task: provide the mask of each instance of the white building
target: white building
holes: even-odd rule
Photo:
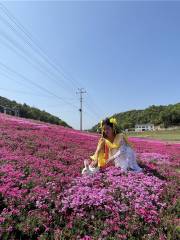
[[[136,124],[135,127],[135,132],[150,131],[154,131],[155,129],[154,124]]]

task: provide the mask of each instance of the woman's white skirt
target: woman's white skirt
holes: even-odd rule
[[[123,145],[125,146],[121,146],[119,150],[114,156],[115,160],[114,158],[115,166],[120,168],[125,171],[130,170],[137,172],[142,172],[142,168],[138,165],[136,159],[136,155],[133,149],[127,145]]]

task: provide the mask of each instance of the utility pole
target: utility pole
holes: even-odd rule
[[[83,101],[82,94],[87,93],[86,91],[83,91],[83,88],[78,88],[79,91],[75,93],[80,94],[80,110],[79,108],[80,116],[80,129],[82,132],[82,103]]]

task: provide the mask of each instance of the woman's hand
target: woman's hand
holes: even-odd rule
[[[96,160],[94,160],[94,162],[93,160],[89,166],[91,167],[95,167],[97,165],[98,161]]]

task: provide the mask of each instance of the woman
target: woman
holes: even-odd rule
[[[102,136],[99,141],[98,144],[96,151],[94,155],[90,157],[93,160],[89,167],[95,167],[102,168],[106,166],[108,162],[114,160],[115,164],[116,167],[120,167],[123,171],[132,170],[137,172],[141,172],[142,170],[138,165],[136,161],[136,157],[135,153],[127,139],[124,134],[120,134],[118,131],[117,126],[117,122],[115,118],[107,118],[101,122],[100,126],[101,130]]]

